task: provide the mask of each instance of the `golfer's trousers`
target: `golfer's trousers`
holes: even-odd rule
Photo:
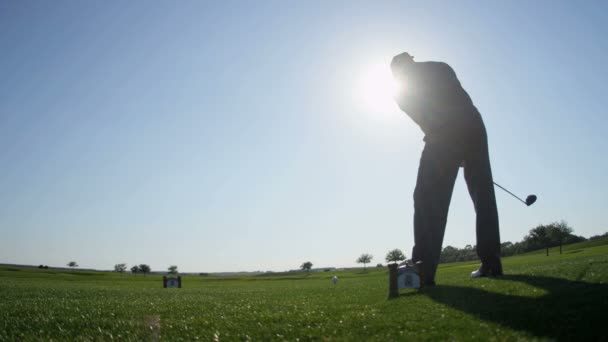
[[[477,253],[483,263],[489,266],[500,261],[500,244],[498,216],[488,150],[487,135],[481,117],[458,134],[461,138],[448,138],[434,139],[428,135],[425,139],[426,143],[421,157],[414,197],[414,244],[412,255],[413,262],[423,261],[422,271],[426,281],[433,281],[439,261],[452,193],[459,168],[463,164],[466,183],[476,212],[476,225]]]

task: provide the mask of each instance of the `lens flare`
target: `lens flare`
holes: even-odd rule
[[[402,90],[399,84],[394,79],[388,65],[380,64],[374,64],[365,69],[361,75],[358,82],[357,98],[366,110],[378,113],[393,113],[399,110],[395,102],[394,97]]]

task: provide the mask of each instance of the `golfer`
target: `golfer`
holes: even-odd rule
[[[462,87],[453,69],[444,62],[415,62],[414,57],[404,52],[392,58],[391,69],[394,77],[400,84],[400,91],[395,100],[400,108],[418,124],[424,133],[425,146],[421,156],[414,196],[414,245],[412,253],[412,261],[418,264],[422,287],[435,285],[434,279],[441,251],[450,202],[459,167],[464,167],[464,174],[468,189],[476,211],[476,225],[477,253],[481,261],[481,267],[470,275],[474,277],[502,275],[500,248],[499,223],[489,156],[486,130],[480,114],[467,93]]]

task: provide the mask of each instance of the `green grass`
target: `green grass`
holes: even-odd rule
[[[476,263],[468,262],[441,265],[437,277],[438,286],[420,291],[404,290],[398,299],[388,300],[388,276],[385,269],[369,268],[368,272],[352,271],[254,276],[208,277],[191,276],[183,277],[183,289],[162,289],[160,275],[136,276],[97,272],[75,272],[21,268],[0,268],[0,340],[172,340],[372,340],[390,341],[395,340],[607,340],[608,334],[603,330],[608,304],[608,245],[568,247],[571,253],[545,255],[533,254],[504,259],[505,276],[497,279],[469,279],[469,273],[478,267]],[[341,278],[335,288],[330,280],[334,274]]]

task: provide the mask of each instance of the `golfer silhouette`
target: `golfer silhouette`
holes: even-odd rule
[[[463,166],[466,183],[476,211],[476,225],[477,253],[481,261],[481,267],[470,275],[474,277],[502,275],[502,266],[500,256],[500,241],[498,216],[489,156],[486,130],[480,114],[467,93],[462,87],[454,71],[448,64],[440,62],[415,62],[413,56],[405,52],[394,57],[391,63],[391,68],[394,78],[401,84],[400,91],[395,99],[400,108],[418,124],[425,135],[425,145],[421,156],[414,196],[414,245],[412,253],[412,261],[417,264],[421,279],[421,286],[431,286],[436,284],[434,280],[440,255],[452,193],[459,167]]]

